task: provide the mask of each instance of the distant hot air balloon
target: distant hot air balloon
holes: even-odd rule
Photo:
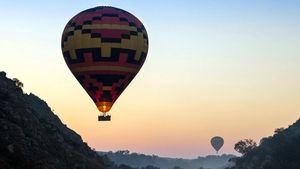
[[[218,152],[222,147],[224,143],[224,139],[223,138],[219,136],[216,136],[211,139],[211,143],[212,147],[216,150],[217,154]]]
[[[143,64],[146,58],[148,50],[148,36],[144,25],[133,15],[121,9],[113,7],[100,6],[83,11],[72,18],[67,24],[63,32],[61,45],[64,58],[70,70],[95,103],[99,111],[103,113],[103,116],[99,116],[99,121],[103,121],[110,120],[110,116],[105,115],[110,110],[117,99],[139,71]]]

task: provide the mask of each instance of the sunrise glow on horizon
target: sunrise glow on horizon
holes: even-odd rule
[[[64,123],[79,134],[88,145],[100,151],[128,150],[135,152],[170,157],[195,158],[199,156],[216,155],[210,144],[210,139],[214,136],[223,136],[225,143],[219,154],[236,154],[232,146],[241,139],[251,138],[258,142],[263,137],[272,135],[275,128],[286,127],[297,120],[300,114],[300,21],[299,1],[233,1],[211,0],[165,1],[124,1],[118,0],[101,2],[94,0],[79,0],[75,2],[56,0],[49,2],[33,0],[25,2],[18,0],[13,2],[5,1],[0,3],[0,18],[3,24],[0,28],[2,35],[1,40],[0,71],[5,71],[10,78],[16,77],[24,83],[24,92],[33,93],[45,100]],[[144,23],[149,35],[149,51],[146,61],[138,74],[116,102],[110,112],[113,121],[106,123],[99,123],[97,119],[99,112],[93,102],[70,72],[62,56],[60,42],[63,29],[72,16],[86,9],[104,5],[114,6],[128,11],[136,16]]]

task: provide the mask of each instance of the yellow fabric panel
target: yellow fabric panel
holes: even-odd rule
[[[63,52],[76,49],[87,48],[98,48],[104,46],[109,43],[102,43],[101,42],[99,38],[91,38],[91,35],[89,34],[83,34],[75,33],[74,36],[72,36],[68,37],[68,41],[64,42],[64,45]],[[144,45],[146,46],[139,50],[146,52],[147,48],[146,42],[145,44],[144,42],[144,38],[141,36],[137,37],[135,36],[131,36],[131,39],[122,39],[121,44],[121,48],[127,49],[136,50],[136,49],[138,42],[136,41],[143,42]],[[116,43],[110,43],[109,42],[111,48],[116,48],[120,45]]]
[[[82,29],[109,29],[124,30],[133,31],[137,31],[137,28],[134,26],[121,25],[117,24],[94,24],[90,25],[84,25],[83,24]],[[72,31],[76,30],[75,29],[75,27],[71,27],[67,29],[67,32]]]
[[[89,34],[81,34],[81,31],[75,31],[73,36],[68,37],[68,41],[66,42],[64,42],[63,52],[68,51],[70,51],[70,54],[72,59],[76,59],[75,51],[76,49],[87,48],[99,48],[101,45],[100,40],[96,38],[91,38],[91,35]]]
[[[134,59],[138,61],[140,58],[141,54],[144,50],[144,40],[143,35],[142,33],[138,33],[137,42],[136,41],[137,45],[136,54],[134,58]]]
[[[111,51],[112,43],[102,43],[101,46],[101,53],[102,57],[110,57],[111,55]]]
[[[75,30],[73,36],[69,36],[66,42],[64,42],[63,52],[68,51],[70,52],[70,56],[72,59],[76,59],[75,49],[90,48],[101,48],[101,53],[102,57],[110,57],[111,55],[111,48],[120,48],[127,49],[136,50],[136,54],[134,58],[137,62],[140,58],[141,53],[143,52],[147,53],[148,48],[147,41],[148,40],[143,37],[143,33],[138,32],[138,36],[134,36],[132,35],[131,34],[130,39],[121,39],[121,43],[102,43],[100,38],[91,38],[91,34],[83,34],[82,35],[81,30]],[[103,28],[109,29],[132,30],[136,27],[125,26],[123,25],[103,24],[97,24],[93,25],[84,25],[88,29],[92,28],[96,29]],[[71,29],[70,27],[70,31],[74,29],[73,28]]]
[[[139,68],[134,68],[119,66],[89,66],[85,67],[82,67],[72,68],[72,72],[77,72],[75,73],[90,71],[101,71],[105,70],[110,71],[118,71],[125,72],[134,73],[136,74],[139,70]]]

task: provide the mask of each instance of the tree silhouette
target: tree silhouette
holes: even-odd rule
[[[234,149],[238,152],[244,155],[245,154],[251,151],[255,148],[257,147],[257,146],[256,142],[251,139],[244,139],[246,140],[242,140],[235,144]]]
[[[277,134],[278,134],[284,131],[286,129],[284,128],[279,128],[275,129],[274,133]]]
[[[14,81],[16,86],[20,88],[23,88],[24,86],[24,85],[19,79],[15,78],[11,79]]]

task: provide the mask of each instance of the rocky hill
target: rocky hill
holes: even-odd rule
[[[8,79],[5,72],[0,72],[0,169],[84,169],[97,169],[112,168],[107,164],[106,164],[104,159],[91,149],[87,144],[83,142],[81,137],[62,123],[58,117],[51,111],[46,102],[42,100],[33,94],[24,94],[20,86],[19,81]]]

